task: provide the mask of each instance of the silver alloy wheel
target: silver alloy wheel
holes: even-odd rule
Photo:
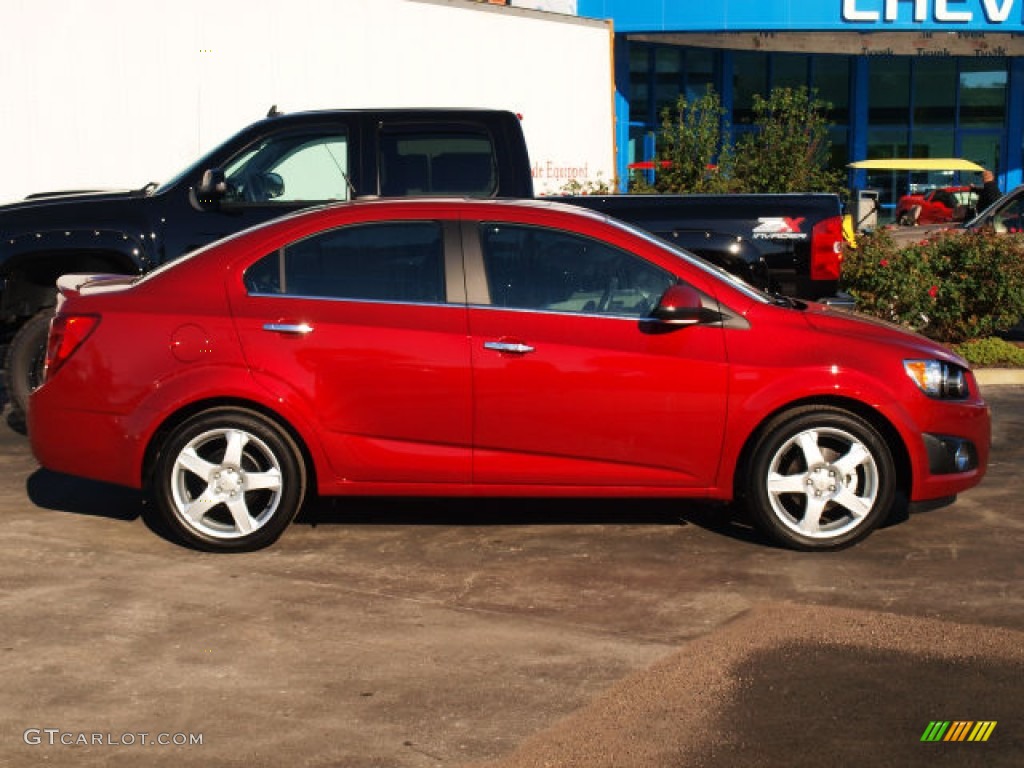
[[[281,462],[268,445],[255,435],[239,428],[220,428],[206,431],[193,438],[180,450],[173,463],[170,488],[175,514],[182,523],[198,533],[219,540],[240,539],[257,531],[273,518],[281,501],[283,482]]]
[[[772,510],[780,523],[801,536],[819,540],[839,537],[861,525],[875,506],[880,488],[881,476],[877,462],[868,447],[848,431],[833,427],[807,429],[796,434],[780,446],[771,457],[766,483],[767,494]]]

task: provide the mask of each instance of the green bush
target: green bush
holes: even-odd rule
[[[973,366],[1004,367],[1024,367],[1024,349],[1000,338],[992,337],[953,345],[953,350],[967,360]]]
[[[885,230],[858,237],[858,248],[848,252],[843,265],[843,286],[854,296],[861,311],[918,331],[934,339],[952,343],[988,337],[1013,326],[1024,316],[1024,236],[1006,234],[998,235],[987,229],[974,231],[954,230],[931,233],[928,239],[906,246],[897,245]]]

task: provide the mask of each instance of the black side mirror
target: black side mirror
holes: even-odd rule
[[[651,317],[668,324],[675,325],[692,325],[708,320],[710,315],[718,313],[711,313],[705,310],[700,293],[690,286],[677,284],[669,287],[664,293],[651,313]]]
[[[266,172],[262,174],[262,181],[266,199],[271,200],[282,196],[285,191],[285,184],[283,179],[279,174],[272,172]]]
[[[223,170],[219,169],[209,169],[204,172],[201,180],[196,190],[196,196],[201,204],[206,205],[218,202],[223,198],[227,191],[227,183]]]

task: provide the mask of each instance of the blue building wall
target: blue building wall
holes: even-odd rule
[[[641,124],[650,124],[650,116],[630,115],[630,34],[646,34],[648,43],[659,35],[695,33],[712,34],[751,31],[761,35],[773,33],[904,33],[910,47],[913,35],[938,38],[943,33],[1006,39],[1024,34],[1024,0],[755,0],[744,2],[696,2],[689,0],[577,0],[578,15],[611,19],[616,33],[616,104],[619,178],[627,183],[630,134]],[[1006,55],[1007,80],[1006,109],[999,163],[999,183],[1005,191],[1024,182],[1024,139],[1024,57],[1011,55]],[[866,158],[868,149],[869,55],[853,55],[850,70],[850,112],[848,143],[849,162]],[[721,67],[715,85],[727,110],[732,106],[731,54],[728,47],[721,49]],[[850,174],[851,187],[865,184],[864,173]],[[651,153],[651,142],[645,142],[644,158]],[[666,37],[666,41],[675,45],[686,44]]]
[[[693,0],[578,0],[577,9],[580,16],[614,19],[617,32],[684,31],[890,31],[980,31],[1015,33],[1024,32],[1024,3],[1019,0],[749,0],[737,2],[697,2]]]

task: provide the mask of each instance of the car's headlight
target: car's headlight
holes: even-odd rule
[[[927,396],[938,398],[953,399],[965,399],[969,393],[964,369],[954,364],[936,360],[904,360],[904,367],[907,374]]]

